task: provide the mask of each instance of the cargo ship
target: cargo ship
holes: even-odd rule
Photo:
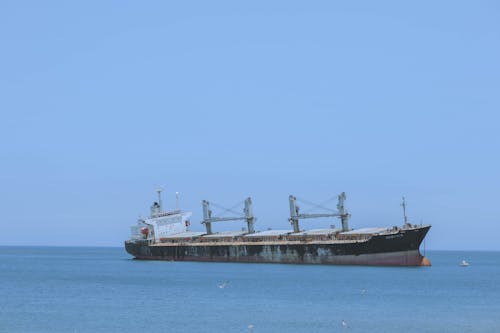
[[[213,216],[209,201],[202,201],[204,231],[190,231],[191,212],[178,209],[178,193],[176,209],[169,211],[163,209],[161,190],[157,190],[158,198],[151,207],[149,218],[139,218],[136,225],[132,226],[131,238],[125,241],[125,250],[136,259],[149,260],[225,262],[268,263],[354,265],[409,266],[431,266],[430,262],[420,251],[420,246],[431,226],[410,224],[406,215],[406,203],[403,196],[403,225],[390,227],[349,229],[350,213],[343,207],[346,196],[344,192],[338,195],[336,209],[330,209],[320,205],[314,205],[320,208],[325,208],[328,212],[311,214],[301,213],[295,196],[289,195],[290,220],[290,229],[256,231],[251,197],[244,200],[242,214],[226,208],[225,212],[232,212],[233,216]],[[340,220],[339,227],[332,225],[328,228],[304,230],[300,229],[300,219],[335,218]],[[224,221],[246,221],[246,228],[236,231],[212,232],[212,224]]]

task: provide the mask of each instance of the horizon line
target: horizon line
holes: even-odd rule
[[[124,246],[112,245],[39,245],[25,245],[27,244],[21,245],[8,245],[0,244],[0,248],[13,247],[42,247],[49,248],[47,247],[68,248],[116,248],[116,249],[120,248],[124,248]],[[427,249],[421,252],[433,251],[454,252],[500,252],[500,249]]]

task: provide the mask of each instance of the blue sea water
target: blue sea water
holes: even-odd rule
[[[0,247],[0,332],[107,332],[280,332],[486,332],[500,332],[500,252],[427,252],[433,267],[372,267],[178,262],[141,261],[133,260],[120,248],[7,247]],[[459,267],[462,258],[470,261],[471,267]]]

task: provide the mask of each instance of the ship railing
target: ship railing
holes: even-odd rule
[[[337,238],[337,239],[342,240],[367,240],[371,238],[374,234],[363,234],[345,235],[339,234]]]
[[[182,211],[180,210],[173,210],[175,211],[164,212],[152,214],[151,217],[154,218],[167,216],[174,215],[182,213]]]
[[[318,241],[322,242],[327,241],[365,241],[378,234],[354,234],[350,235],[334,234],[328,235],[288,235],[255,237],[235,236],[228,237],[206,238],[201,237],[195,238],[160,238],[158,241],[153,238],[144,239],[150,244],[158,243],[171,244],[207,243],[250,243],[271,242],[282,243],[291,242],[308,243]],[[386,233],[379,233],[382,234],[392,234],[395,232],[388,232]]]
[[[301,241],[305,242],[320,241],[324,241],[333,240],[337,239],[336,234],[330,234],[310,235],[295,235],[291,234],[291,235],[286,236],[286,240],[291,241]]]

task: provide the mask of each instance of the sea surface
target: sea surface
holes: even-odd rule
[[[454,332],[500,332],[500,252],[449,252],[427,251],[433,267],[372,267],[303,265],[145,261],[134,260],[121,248],[9,247],[0,247],[0,332],[90,332],[291,332]],[[458,266],[463,258],[472,264],[468,267]]]

